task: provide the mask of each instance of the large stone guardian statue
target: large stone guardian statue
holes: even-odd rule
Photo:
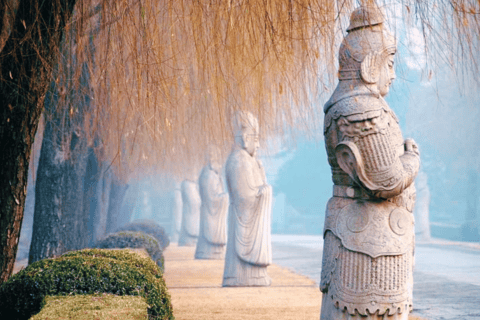
[[[324,108],[325,116],[324,131],[327,154],[333,177],[333,196],[327,204],[324,232],[324,247],[320,288],[323,293],[321,320],[358,319],[407,319],[412,307],[414,232],[413,210],[415,198],[414,180],[419,168],[420,162],[417,146],[412,139],[404,140],[396,116],[384,99],[395,76],[394,65],[394,55],[396,51],[396,43],[384,24],[384,15],[377,7],[360,7],[352,13],[348,32],[339,50],[339,84]]]
[[[181,183],[182,204],[183,202],[182,213],[182,217],[181,230],[178,242],[178,246],[195,246],[197,242],[199,233],[201,199],[200,198],[197,181],[186,179]]]
[[[264,169],[260,161],[256,159],[256,153],[259,146],[258,139],[259,129],[257,119],[250,113],[240,112],[236,114],[235,125],[235,146],[226,163],[226,176],[230,202],[228,217],[228,237],[223,280],[223,286],[267,286],[271,284],[271,280],[267,273],[267,267],[272,261],[271,236],[271,210],[272,188],[267,183]]]
[[[224,259],[225,254],[226,236],[226,218],[228,207],[228,196],[224,191],[221,168],[219,161],[219,152],[218,148],[212,146],[209,150],[208,155],[208,164],[203,168],[199,178],[199,187],[201,200],[200,221],[200,231],[195,254],[195,259]]]

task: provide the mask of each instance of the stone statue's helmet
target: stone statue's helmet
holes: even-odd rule
[[[347,30],[348,33],[342,43],[339,52],[339,80],[351,80],[360,79],[367,83],[374,83],[378,82],[380,66],[384,63],[388,56],[396,53],[396,42],[393,36],[384,25],[385,15],[379,7],[375,6],[363,6],[358,8],[351,14],[350,25]]]
[[[357,29],[381,24],[385,21],[385,17],[382,11],[378,7],[374,6],[361,6],[353,11],[350,18],[350,24],[348,28],[347,27],[347,32]]]

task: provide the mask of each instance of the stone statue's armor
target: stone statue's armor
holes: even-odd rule
[[[414,179],[418,171],[419,163],[418,153],[412,150],[413,141],[404,141],[397,118],[384,99],[363,74],[364,64],[356,66],[341,54],[354,55],[356,43],[345,43],[340,55],[340,83],[325,108],[324,131],[328,160],[331,167],[334,186],[333,195],[327,205],[324,232],[324,250],[320,288],[324,294],[321,319],[335,320],[340,319],[407,319],[412,306],[414,231],[413,209],[415,198]],[[361,30],[358,34],[360,43],[370,36],[369,31]],[[372,34],[373,42],[383,38],[380,32]],[[353,19],[355,13],[352,17],[352,25],[359,22],[358,16]],[[366,55],[362,62],[372,55]]]

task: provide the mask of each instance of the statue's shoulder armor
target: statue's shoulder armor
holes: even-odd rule
[[[330,127],[333,121],[336,121],[342,118],[344,123],[359,122],[379,118],[384,118],[387,113],[397,122],[399,121],[391,110],[386,102],[383,98],[372,95],[353,95],[340,100],[328,108],[328,109],[325,115],[324,128],[324,132],[326,133]]]

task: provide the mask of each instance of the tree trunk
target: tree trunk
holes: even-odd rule
[[[65,23],[71,16],[75,0],[58,1],[54,0],[20,0],[10,34],[1,50],[0,61],[0,129],[0,203],[0,244],[2,252],[0,256],[0,283],[6,281],[12,273],[16,255],[25,202],[29,159],[34,138],[43,108],[43,101],[51,79],[52,66],[56,58]],[[1,24],[2,32],[5,26]]]
[[[45,258],[60,255],[67,251],[87,247],[87,227],[85,223],[83,207],[83,186],[87,160],[86,153],[86,139],[67,126],[63,130],[59,130],[60,124],[64,120],[62,115],[55,114],[53,119],[47,122],[42,145],[37,178],[35,198],[36,198],[32,238],[29,256],[29,263]],[[56,89],[52,88],[45,101],[46,110],[53,109],[56,104],[55,94]],[[66,134],[71,135],[71,139],[67,139],[66,143],[61,139]]]
[[[110,197],[108,211],[107,226],[106,233],[108,234],[114,232],[119,228],[130,221],[131,213],[132,211],[125,210],[121,210],[122,206],[128,187],[129,186],[121,181],[112,173],[112,179],[110,191]]]
[[[92,149],[89,153],[87,171],[85,178],[84,196],[85,206],[85,214],[88,218],[88,246],[93,247],[97,241],[105,236],[107,228],[107,219],[110,201],[110,192],[111,187],[112,173],[105,164],[99,163],[95,154]]]
[[[40,120],[37,132],[35,136],[35,141],[32,148],[29,169],[29,173],[27,185],[27,194],[25,202],[24,215],[20,235],[16,260],[19,261],[28,258],[32,235],[35,200],[35,187],[39,161],[44,129],[44,121]]]

